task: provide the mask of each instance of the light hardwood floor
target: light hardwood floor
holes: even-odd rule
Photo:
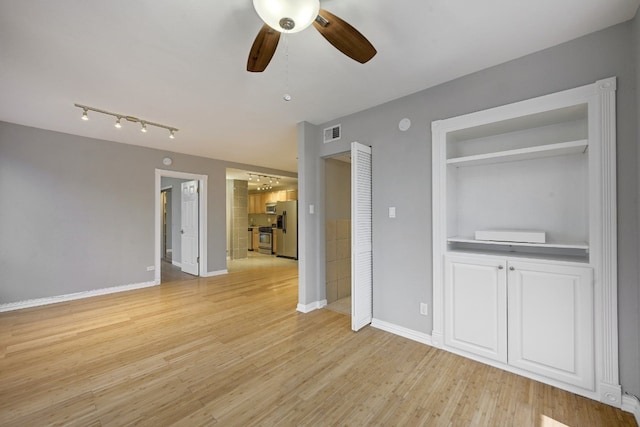
[[[427,426],[636,426],[632,416],[614,408],[369,327],[357,333],[350,332],[350,317],[325,309],[306,314],[297,313],[297,271],[293,266],[246,269],[213,278],[195,280],[0,314],[0,425],[20,427],[54,425],[100,426],[149,425],[220,426],[376,425]]]

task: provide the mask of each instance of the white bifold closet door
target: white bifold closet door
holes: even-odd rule
[[[353,141],[351,148],[352,166],[351,170],[352,190],[351,218],[352,258],[351,267],[352,273],[351,277],[352,297],[352,330],[357,331],[371,323],[372,319],[372,157],[371,148]]]

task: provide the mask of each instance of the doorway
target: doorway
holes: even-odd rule
[[[168,281],[183,280],[197,276],[205,276],[207,271],[206,258],[207,188],[207,176],[174,171],[156,169],[155,174],[155,282],[159,284]],[[162,277],[163,258],[167,258],[169,251],[163,252],[163,239],[166,239],[168,232],[163,232],[163,210],[166,206],[167,185],[163,185],[163,177],[166,184],[171,180],[171,200],[172,210],[171,221],[174,225],[171,239],[171,258],[172,274],[166,275],[164,281]],[[188,267],[190,275],[183,274],[182,259],[182,238],[185,227],[184,219],[181,215],[180,222],[176,224],[176,213],[183,210],[183,204],[191,220],[186,223],[189,227],[191,249],[185,251],[189,257]],[[193,189],[186,204],[182,202],[183,196],[183,189],[189,193],[189,189]],[[183,185],[190,182],[186,187]]]
[[[351,166],[351,153],[344,153],[324,160],[325,176],[324,184],[325,188],[325,268],[327,308],[340,313],[351,315]]]
[[[161,191],[161,205],[162,203],[161,212],[161,256],[162,260],[170,262],[172,261],[172,255],[173,251],[172,246],[172,239],[173,235],[172,231],[172,187],[163,185]]]
[[[373,308],[372,266],[372,152],[370,147],[353,142],[349,153],[325,159],[325,263],[326,291],[328,308],[351,316],[352,330],[357,331],[371,323]]]

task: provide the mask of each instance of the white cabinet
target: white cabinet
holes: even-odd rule
[[[568,90],[433,122],[432,127],[433,327],[431,337],[434,345],[617,406],[621,406],[622,396],[618,373],[616,178],[615,92],[617,79],[610,78]],[[480,240],[475,233],[487,230],[505,232],[508,236],[521,235],[523,230],[544,232],[545,241]]]
[[[498,259],[477,259],[466,257],[447,257],[445,271],[445,345],[501,362],[507,362],[507,300],[505,266],[506,262]]]
[[[570,384],[592,390],[594,386],[593,299],[593,281],[591,268],[516,261],[508,261],[508,363],[513,366]]]
[[[594,389],[593,292],[592,269],[587,267],[522,261],[516,259],[447,255],[445,262],[445,324],[444,341],[446,346],[513,366],[537,374],[590,390]]]

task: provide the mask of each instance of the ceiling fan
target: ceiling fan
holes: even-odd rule
[[[251,48],[247,63],[247,72],[261,72],[266,69],[276,50],[281,33],[293,33],[301,31],[312,24],[326,40],[347,56],[361,63],[365,63],[375,56],[377,52],[371,43],[358,31],[348,23],[320,7],[319,0],[253,0],[253,4],[257,13],[265,23],[259,32]]]

